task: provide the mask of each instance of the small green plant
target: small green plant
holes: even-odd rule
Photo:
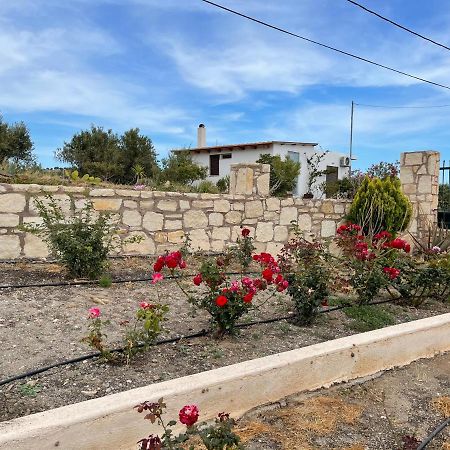
[[[125,344],[123,353],[127,364],[129,364],[131,358],[139,352],[147,350],[149,346],[153,345],[157,338],[161,333],[163,329],[162,324],[169,309],[167,305],[153,304],[145,302],[140,302],[133,326],[127,326],[125,333]]]
[[[70,181],[75,182],[83,182],[91,184],[98,184],[102,182],[101,178],[97,177],[91,176],[88,174],[86,174],[81,177],[79,175],[78,169],[71,172],[65,169],[64,173],[65,175]]]
[[[86,278],[95,279],[101,275],[107,265],[107,256],[113,245],[113,236],[117,233],[116,225],[112,223],[111,214],[107,213],[94,214],[94,208],[92,202],[87,202],[84,208],[76,214],[69,215],[65,213],[52,196],[48,195],[45,199],[35,198],[34,202],[39,215],[42,219],[42,224],[23,226],[24,230],[41,236],[47,243],[52,251],[59,261],[68,271],[71,276],[77,278]]]
[[[108,288],[111,287],[112,283],[112,280],[111,275],[107,274],[103,274],[99,280],[99,285],[104,288]]]
[[[365,235],[372,236],[382,231],[387,231],[393,234],[403,231],[407,228],[410,222],[412,213],[412,207],[410,202],[401,190],[400,180],[395,177],[386,177],[383,179],[366,177],[362,183],[355,196],[351,205],[347,220],[361,226]]]
[[[351,325],[356,331],[368,331],[384,327],[395,324],[395,319],[390,313],[381,307],[377,306],[354,306],[350,307],[344,308],[344,313],[355,321]]]
[[[19,386],[19,391],[21,395],[25,397],[29,397],[33,398],[37,396],[37,395],[41,390],[41,389],[40,385],[28,382]]]

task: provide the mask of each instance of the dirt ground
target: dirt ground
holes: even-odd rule
[[[364,382],[342,384],[334,387],[291,397],[277,404],[258,408],[248,413],[238,424],[239,432],[247,450],[401,450],[415,450],[420,442],[426,437],[450,415],[450,353],[427,360],[420,360],[406,367],[389,371]],[[448,450],[450,446],[450,427],[447,428],[427,446],[427,450]]]
[[[312,327],[298,327],[285,321],[257,325],[242,329],[239,336],[218,341],[209,336],[153,347],[133,360],[130,365],[113,365],[94,359],[53,369],[27,379],[13,382],[0,387],[0,420],[6,420],[68,404],[73,403],[235,363],[305,346],[355,333],[351,319],[341,311],[321,315]],[[111,324],[106,330],[111,347],[122,346],[119,322],[132,318],[140,301],[158,302],[157,290],[148,282],[114,284],[107,289],[97,285],[0,289],[0,344],[3,352],[0,361],[0,380],[63,360],[91,353],[90,349],[80,341],[87,331],[87,310],[94,305],[101,309],[103,317],[111,320]],[[168,304],[170,309],[162,338],[189,334],[209,327],[208,316],[202,313],[195,316],[174,281],[165,281],[160,284],[159,301]],[[64,280],[64,275],[56,265],[42,264],[2,264],[0,268],[0,285],[30,282],[37,283]],[[430,302],[420,309],[408,308],[390,304],[382,307],[395,316],[395,322],[399,323],[448,312],[448,305]],[[144,259],[116,260],[113,265],[113,277],[141,277],[150,275],[150,261]],[[292,303],[286,295],[280,295],[248,316],[249,320],[284,316],[292,310]]]

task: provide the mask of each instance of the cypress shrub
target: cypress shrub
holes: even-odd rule
[[[387,177],[383,179],[375,178],[370,178],[366,176],[361,185],[356,193],[348,214],[347,220],[353,223],[360,225],[366,235],[372,235],[382,231],[388,231],[393,234],[406,230],[410,222],[412,213],[412,207],[410,202],[401,190],[400,180],[396,177]]]

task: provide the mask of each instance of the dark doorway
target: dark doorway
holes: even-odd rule
[[[218,176],[219,174],[219,167],[220,155],[210,155],[210,176]]]

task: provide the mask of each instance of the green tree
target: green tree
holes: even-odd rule
[[[65,142],[63,147],[56,150],[56,157],[60,160],[69,163],[76,168],[80,173],[102,178],[115,180],[119,179],[122,173],[121,167],[119,162],[120,156],[120,138],[110,129],[106,131],[101,127],[91,125],[91,129],[82,131],[74,135],[70,142]]]
[[[148,178],[153,178],[158,174],[159,170],[156,158],[156,154],[151,138],[141,134],[139,128],[134,128],[127,131],[120,137],[119,148],[120,153],[119,162],[121,173],[121,181],[127,183],[133,183],[136,179],[137,175],[133,169],[139,166],[143,169],[142,173]],[[142,174],[139,179],[143,178]]]
[[[288,192],[292,192],[295,188],[300,170],[300,163],[287,158],[283,161],[279,155],[262,154],[256,162],[258,163],[270,165],[270,191],[272,195],[279,196],[285,196]]]
[[[2,117],[0,115],[0,164],[6,161],[10,161],[17,164],[20,163],[25,163],[29,164],[33,162],[34,158],[33,154],[34,146],[27,126],[22,122],[17,123],[10,125],[3,121]]]
[[[381,231],[388,231],[394,234],[406,229],[411,219],[412,211],[411,203],[401,190],[401,185],[400,180],[396,177],[387,177],[383,179],[375,178],[370,179],[367,175],[355,195],[348,214],[347,219],[352,222],[360,225],[363,229],[365,234],[372,235]]]
[[[207,175],[207,167],[201,166],[193,161],[191,155],[186,151],[182,151],[180,152],[174,152],[169,155],[169,157],[162,160],[161,181],[169,181],[174,183],[191,184],[195,181],[205,179]]]

